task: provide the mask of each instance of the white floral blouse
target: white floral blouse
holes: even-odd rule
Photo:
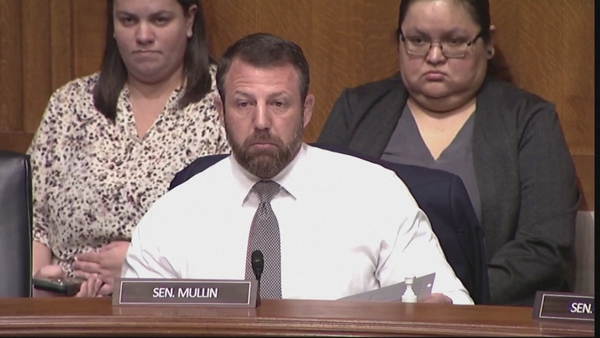
[[[129,239],[134,228],[144,214],[155,201],[166,192],[174,175],[198,157],[205,155],[230,152],[224,129],[220,123],[213,99],[217,95],[214,66],[211,70],[212,79],[212,90],[205,98],[182,109],[177,108],[178,99],[183,93],[183,87],[174,91],[163,111],[143,139],[138,139],[127,86],[122,90],[118,101],[116,121],[112,123],[93,106],[93,88],[98,79],[98,73],[71,81],[56,91],[51,97],[40,125],[28,151],[31,156],[33,174],[34,240],[47,245],[53,252],[53,264],[60,264],[68,274],[72,275],[71,266],[77,254],[94,250],[114,240]]]

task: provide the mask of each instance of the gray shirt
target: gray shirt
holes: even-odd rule
[[[440,155],[438,159],[434,159],[422,138],[409,107],[405,105],[404,110],[390,139],[380,159],[397,163],[420,166],[447,171],[460,177],[464,184],[478,219],[481,223],[481,200],[476,179],[473,159],[472,142],[474,119],[475,112],[469,117],[452,142]]]

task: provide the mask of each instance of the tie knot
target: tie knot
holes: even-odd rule
[[[261,202],[270,202],[273,197],[279,192],[280,186],[279,184],[271,180],[260,180],[253,186],[252,191],[255,191],[259,196]]]

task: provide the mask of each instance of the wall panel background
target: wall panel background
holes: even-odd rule
[[[316,140],[335,100],[343,89],[389,76],[397,71],[395,32],[399,0],[204,0],[210,42],[214,55],[218,56],[233,42],[244,35],[259,31],[270,32],[295,41],[303,48],[311,65],[311,89],[317,96],[316,109],[304,139],[309,142]],[[492,20],[496,27],[495,41],[508,66],[516,84],[556,104],[568,144],[576,164],[585,198],[581,209],[593,210],[594,206],[594,0],[491,0]],[[72,78],[89,74],[97,70],[101,62],[105,31],[105,0],[0,0],[0,149],[25,151],[40,121],[48,99],[52,92]]]

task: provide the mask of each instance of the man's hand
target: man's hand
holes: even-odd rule
[[[452,300],[448,297],[440,293],[432,293],[430,296],[424,299],[419,301],[419,303],[432,303],[453,304]]]
[[[103,296],[99,292],[103,284],[102,280],[95,274],[90,274],[87,280],[82,283],[79,292],[74,297],[98,297]]]
[[[120,276],[126,253],[130,244],[128,241],[115,241],[104,246],[96,252],[89,252],[78,255],[73,267],[76,276],[83,278],[88,279],[86,286],[87,291],[92,291],[98,279],[104,283],[99,290],[98,294],[102,296],[109,296],[112,292],[115,278]],[[94,274],[98,276],[97,278],[91,278]]]

